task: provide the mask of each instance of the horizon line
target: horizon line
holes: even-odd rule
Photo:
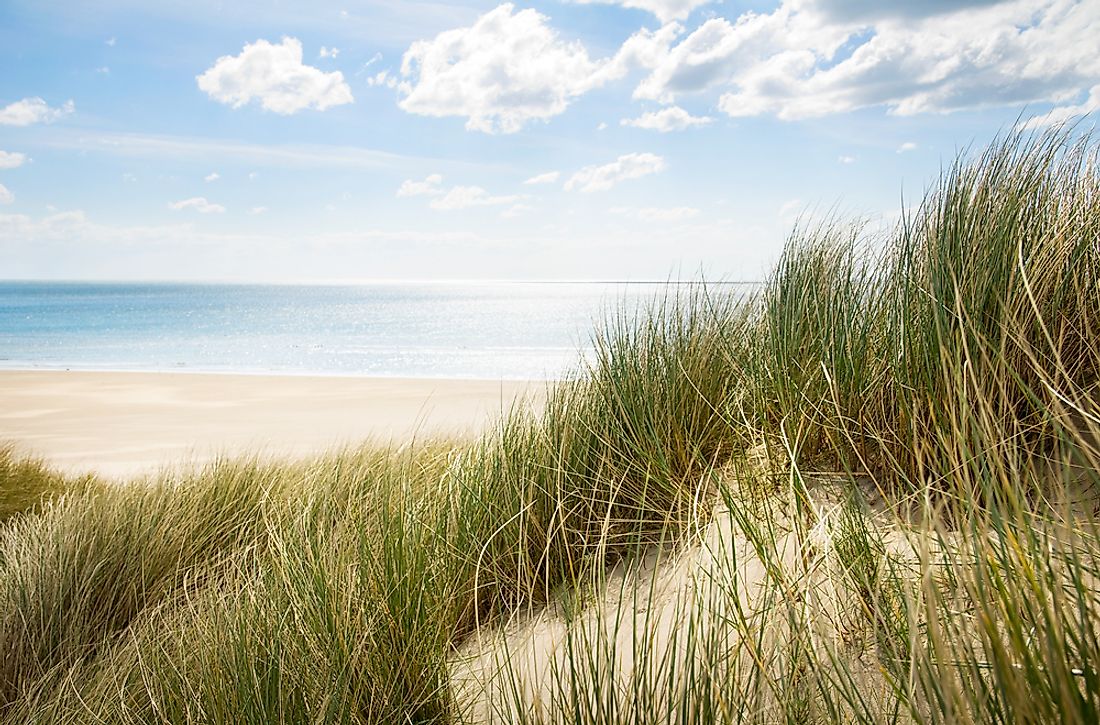
[[[168,285],[210,285],[267,286],[351,286],[393,284],[443,284],[466,285],[491,284],[607,284],[630,285],[731,285],[761,284],[761,280],[717,280],[695,279],[691,280],[655,279],[567,279],[477,278],[374,278],[285,280],[223,279],[175,279],[167,278],[129,279],[67,278],[61,279],[39,278],[0,278],[0,284],[97,284],[112,285],[135,284]]]

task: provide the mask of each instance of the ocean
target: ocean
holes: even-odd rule
[[[591,351],[592,332],[610,311],[633,308],[667,291],[665,284],[505,282],[495,283],[380,283],[349,285],[239,285],[225,284],[0,282],[0,368],[305,374],[488,379],[555,379],[571,373]]]

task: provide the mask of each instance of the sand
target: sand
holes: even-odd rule
[[[302,456],[368,440],[405,443],[413,436],[471,435],[496,419],[518,396],[543,394],[545,382],[161,373],[39,371],[0,371],[0,442],[13,442],[22,451],[41,456],[58,468],[71,472],[91,471],[116,479],[153,472],[165,466],[200,464],[222,454],[257,453],[278,456]]]

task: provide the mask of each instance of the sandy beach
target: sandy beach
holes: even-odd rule
[[[12,442],[23,450],[40,456],[64,471],[93,471],[112,478],[139,475],[167,465],[205,462],[220,454],[252,452],[283,456],[305,455],[366,440],[405,441],[413,434],[470,435],[500,415],[519,395],[542,393],[546,383],[506,381],[120,372],[0,371],[0,442]]]

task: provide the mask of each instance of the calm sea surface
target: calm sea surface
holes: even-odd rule
[[[566,283],[392,283],[335,286],[54,283],[0,282],[0,369],[152,370],[508,379],[555,378],[571,370],[590,350],[590,334],[605,312],[625,304],[627,309],[664,291],[662,284]]]

